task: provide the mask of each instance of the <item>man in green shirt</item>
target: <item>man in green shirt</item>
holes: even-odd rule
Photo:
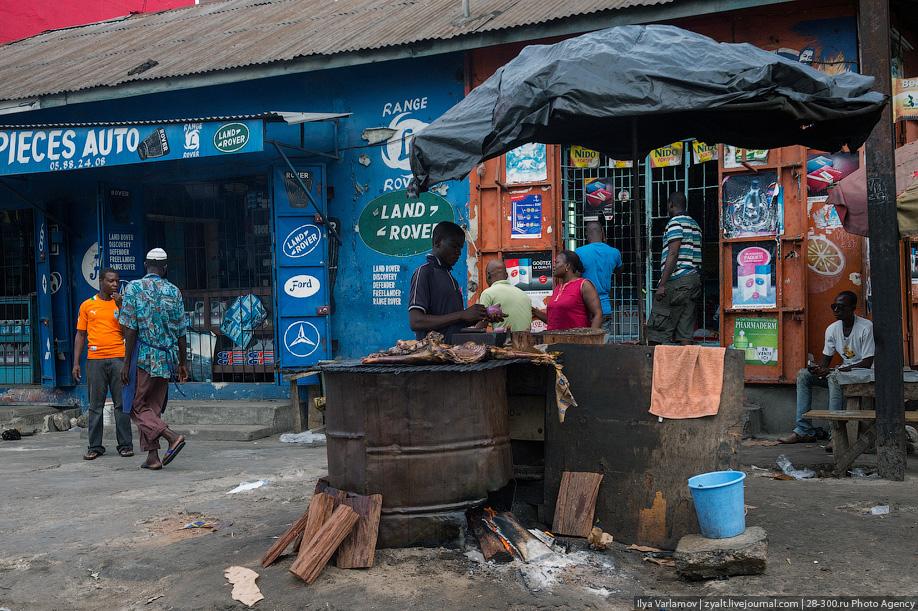
[[[510,284],[505,264],[499,259],[494,259],[488,263],[484,274],[490,287],[482,292],[479,302],[483,306],[499,305],[506,316],[502,321],[491,323],[492,327],[497,328],[503,326],[515,331],[530,331],[532,323],[532,307],[530,298],[524,291]],[[483,327],[487,326],[488,322],[486,319],[477,325]]]

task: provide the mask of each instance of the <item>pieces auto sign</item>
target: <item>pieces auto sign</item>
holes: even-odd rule
[[[92,127],[75,126],[45,129],[31,129],[27,126],[14,130],[0,130],[0,175],[10,175],[92,168],[221,155],[242,152],[257,152],[263,150],[263,129],[261,120],[244,120],[230,123],[218,121],[153,124],[122,124]]]
[[[369,248],[386,255],[406,257],[430,251],[432,247],[432,237],[433,229],[440,221],[455,221],[455,213],[449,201],[435,194],[428,192],[421,193],[420,199],[408,199],[405,189],[387,193],[372,200],[363,210],[358,220],[358,230],[362,240]]]

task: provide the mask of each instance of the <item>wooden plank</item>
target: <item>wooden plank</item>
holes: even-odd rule
[[[382,494],[367,495],[343,499],[341,503],[352,508],[359,516],[357,524],[348,536],[343,540],[338,549],[337,560],[337,567],[342,569],[363,568],[369,568],[373,566],[374,556],[378,534],[382,503]]]
[[[870,447],[876,440],[876,424],[872,423],[868,429],[852,444],[848,448],[843,454],[837,455],[836,462],[835,473],[836,477],[841,477],[845,475],[849,467],[853,464],[854,460]]]
[[[265,568],[274,562],[294,539],[301,536],[308,520],[309,510],[307,506],[307,511],[303,513],[283,535],[271,546],[261,560],[262,566]]]
[[[302,540],[307,542],[311,540],[330,516],[338,505],[337,501],[333,496],[322,493],[314,496],[310,504],[310,510],[306,525],[302,534]],[[298,551],[301,557],[304,548],[302,546]]]
[[[332,555],[341,543],[353,529],[359,518],[358,514],[352,508],[345,505],[339,505],[311,540],[303,546],[303,550],[297,560],[289,570],[309,584],[313,583]]]
[[[293,419],[293,425],[294,433],[299,433],[303,431],[302,425],[303,421],[303,417],[301,403],[299,397],[299,389],[296,380],[292,380],[290,383],[290,391]]]
[[[478,542],[485,561],[491,561],[503,563],[510,562],[514,559],[514,554],[505,546],[500,537],[485,525],[484,521],[485,517],[485,513],[483,509],[478,508],[469,510],[468,515],[469,522]]]
[[[846,421],[831,420],[830,425],[832,436],[833,459],[837,462],[840,457],[847,451],[850,445],[848,428]]]
[[[318,371],[308,371],[304,372],[298,372],[285,374],[281,377],[284,382],[289,382],[298,380],[310,376],[317,375],[321,372]]]
[[[316,509],[308,519],[306,525],[294,543],[293,552],[299,554],[301,551],[302,541],[308,542],[315,533],[328,518],[336,507],[346,498],[346,492],[330,488],[325,488],[323,492],[314,495],[310,505],[316,504]]]
[[[812,419],[833,420],[876,420],[876,410],[812,410],[804,414],[804,418]],[[905,422],[918,422],[918,411],[905,411]]]
[[[553,531],[557,534],[584,537],[588,536],[592,527],[593,518],[598,490],[603,477],[601,474],[581,472],[564,472],[562,476],[558,499],[556,504],[553,525]]]

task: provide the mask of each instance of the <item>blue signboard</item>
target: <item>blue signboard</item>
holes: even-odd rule
[[[244,152],[263,151],[263,125],[261,120],[228,121],[192,122],[170,124],[124,125],[46,129],[32,129],[0,131],[0,175],[12,175],[142,163],[165,160],[204,157]]]
[[[276,247],[275,292],[277,319],[277,352],[280,366],[286,368],[307,367],[330,357],[329,296],[327,265],[328,257],[328,236],[326,227],[316,223],[316,215],[303,188],[309,189],[314,200],[325,210],[325,185],[324,166],[299,169],[296,176],[289,168],[274,168],[274,215]]]

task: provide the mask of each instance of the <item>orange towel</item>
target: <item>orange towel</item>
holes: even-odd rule
[[[716,347],[659,345],[654,347],[653,380],[650,413],[664,418],[679,419],[703,417],[716,414],[719,408],[723,379],[723,367],[726,348]]]

